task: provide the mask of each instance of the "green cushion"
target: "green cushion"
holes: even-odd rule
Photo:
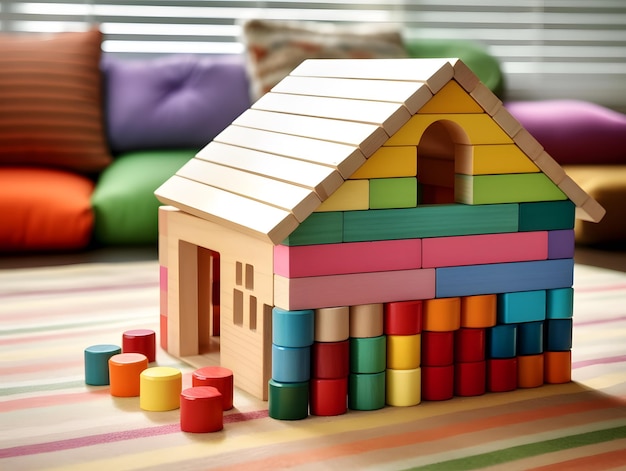
[[[117,157],[113,163],[102,172],[92,197],[92,203],[95,215],[95,237],[98,242],[109,245],[144,244],[156,243],[158,239],[158,209],[160,205],[153,192],[185,163],[196,154],[197,150],[152,150],[125,153]]]
[[[485,47],[479,44],[461,40],[443,39],[417,39],[406,42],[405,47],[410,57],[417,58],[459,58],[471,69],[488,88],[501,98],[503,94],[505,85],[503,73],[500,65],[498,61],[495,57],[488,53]]]

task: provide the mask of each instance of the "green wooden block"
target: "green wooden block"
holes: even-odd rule
[[[518,231],[519,208],[517,204],[475,205],[452,204],[450,205],[427,205],[414,208],[389,209],[362,211],[352,211],[344,213],[344,242],[405,239],[412,238],[437,237],[512,232]]]
[[[320,212],[318,213],[313,213],[300,224],[282,243],[284,245],[293,246],[338,243],[342,242],[343,230],[343,212]]]
[[[268,385],[268,413],[270,417],[281,420],[299,420],[308,417],[309,390],[309,382],[289,383],[281,383],[270,379]]]
[[[378,178],[369,180],[370,188],[369,208],[374,209],[399,208],[407,208],[417,206],[417,178],[408,177],[406,178]]]
[[[349,374],[348,402],[348,407],[353,410],[374,410],[383,408],[385,405],[385,371],[372,374]]]
[[[456,174],[455,179],[455,199],[459,202],[476,205],[487,204],[565,200],[568,196],[543,173],[526,173],[524,174],[477,175],[466,175]]]
[[[519,217],[519,231],[557,230],[573,229],[575,222],[575,206],[573,202],[567,200],[565,201],[546,202],[532,203],[520,203],[519,208],[520,212]]]
[[[386,369],[386,335],[367,338],[350,338],[350,371],[353,373],[378,373]]]

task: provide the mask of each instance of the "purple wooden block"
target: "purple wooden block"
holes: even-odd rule
[[[556,230],[548,232],[548,259],[554,259],[573,258],[575,245],[574,230]]]

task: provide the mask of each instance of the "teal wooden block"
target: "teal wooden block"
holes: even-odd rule
[[[302,222],[281,244],[291,246],[336,243],[342,242],[343,232],[343,212],[320,212],[318,213],[313,213]]]
[[[528,322],[517,324],[517,355],[537,355],[543,353],[544,343],[544,321],[540,321],[536,322]]]
[[[558,230],[573,229],[575,221],[575,204],[568,200],[564,201],[559,201],[528,203],[521,203],[519,206],[519,231]]]
[[[560,200],[567,200],[567,195],[543,173],[521,173],[519,174],[482,175],[468,175],[456,174],[455,179],[455,200],[463,203],[476,205],[521,202],[538,202]]]
[[[383,408],[385,404],[386,376],[385,371],[372,374],[349,374],[348,397],[348,407],[353,410],[374,410]]]
[[[272,379],[281,383],[298,383],[310,380],[310,372],[311,354],[310,356],[311,347],[300,347],[298,348],[284,347],[272,344]]]
[[[309,408],[309,382],[291,383],[283,383],[270,379],[268,385],[268,415],[274,419],[283,420],[299,420],[307,417]]]
[[[272,311],[272,340],[273,344],[284,347],[301,347],[312,346],[314,339],[314,310],[309,310],[289,311],[274,307]]]
[[[573,275],[574,263],[573,259],[549,260],[468,266],[436,268],[436,297],[448,297],[467,296],[483,294],[492,294],[545,289],[565,288],[573,286]]]
[[[543,321],[546,317],[546,290],[537,290],[535,291],[525,291],[499,294],[497,301],[497,322],[500,324],[508,324],[539,321]]]
[[[344,242],[403,239],[511,232],[516,232],[518,227],[519,209],[517,204],[489,205],[474,206],[458,204],[438,205],[419,206],[415,208],[392,209],[361,211],[350,211],[344,213]]]
[[[497,325],[487,329],[486,350],[486,358],[513,358],[517,356],[517,324],[510,324],[508,325]]]
[[[378,178],[369,180],[369,205],[370,209],[408,208],[417,206],[417,179],[413,177],[405,178]]]
[[[545,326],[545,342],[544,347],[545,351],[569,351],[572,347],[573,331],[573,318],[568,319],[547,319]]]
[[[100,344],[87,347],[84,351],[84,360],[85,384],[97,386],[108,385],[110,381],[109,374],[109,366],[108,362],[111,357],[122,352],[120,345]]]
[[[350,369],[351,373],[367,374],[378,373],[386,369],[386,335],[366,338],[350,338]]]
[[[547,290],[547,302],[546,317],[549,319],[564,318],[573,318],[574,291],[573,288],[562,288],[560,289],[555,289]]]

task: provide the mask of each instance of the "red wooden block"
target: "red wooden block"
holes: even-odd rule
[[[481,329],[461,328],[455,332],[454,357],[456,362],[462,362],[462,363],[483,361],[485,359],[486,337],[486,333],[485,329]]]
[[[195,387],[205,386],[214,387],[221,393],[223,404],[223,410],[227,410],[232,409],[233,405],[234,387],[234,382],[233,373],[230,369],[218,366],[209,366],[198,369],[192,373],[192,385]]]
[[[421,379],[421,399],[431,401],[439,401],[451,399],[454,394],[454,365],[446,366],[434,366],[421,367],[422,378]]]
[[[457,396],[476,396],[484,394],[486,391],[486,361],[475,361],[477,362],[455,363],[454,394]]]
[[[223,429],[222,395],[216,388],[212,387],[203,386],[201,387],[194,387],[183,390],[180,397],[180,422],[181,430],[185,432],[200,433],[215,432]]]
[[[329,379],[314,379],[310,380],[310,412],[312,415],[325,416],[334,416],[344,414],[347,410],[347,400],[348,378]]]
[[[444,332],[435,332],[423,331],[421,335],[422,348],[421,355],[421,366],[443,366],[452,365],[454,361],[454,331]]]
[[[150,363],[156,361],[156,335],[154,331],[149,329],[136,329],[123,332],[122,345],[122,353],[139,353],[145,355]]]
[[[487,360],[487,390],[491,392],[502,392],[515,390],[517,387],[517,380],[518,376],[517,369],[517,357],[512,358],[500,359],[491,359]]]
[[[422,300],[393,302],[384,304],[384,333],[388,335],[413,335],[421,333],[422,327]]]
[[[334,379],[343,378],[348,376],[350,367],[349,354],[350,349],[349,340],[338,342],[316,342],[312,345],[311,356],[312,365],[311,377],[319,379]]]

